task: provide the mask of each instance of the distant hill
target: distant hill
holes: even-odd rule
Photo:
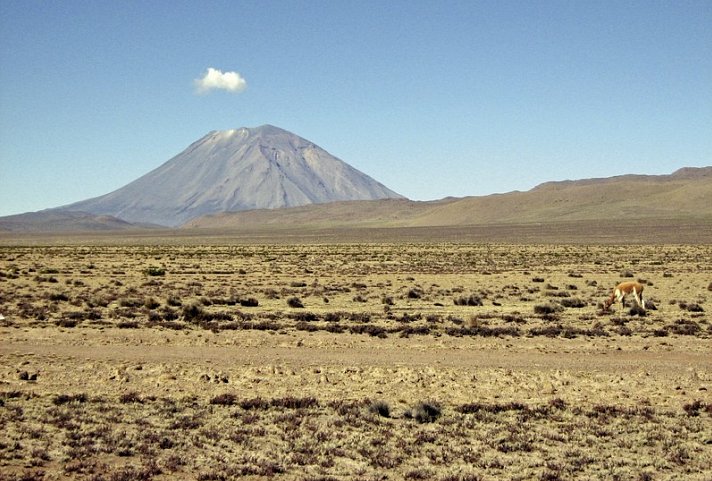
[[[269,210],[215,214],[194,219],[184,225],[185,228],[243,228],[261,226],[343,227],[348,226],[381,227],[464,226],[468,225],[546,223],[569,221],[594,221],[689,218],[712,222],[712,167],[681,169],[670,175],[627,175],[608,178],[544,183],[528,191],[475,197],[451,198],[430,202],[416,202],[403,199],[362,202],[341,202],[287,209]]]
[[[396,193],[312,143],[292,133],[270,125],[211,132],[159,167],[116,191],[99,197],[82,201],[60,208],[64,210],[86,212],[98,215],[111,215],[131,223],[150,223],[173,227],[199,216],[218,212],[281,208],[348,200],[403,198]]]
[[[529,191],[479,197],[464,198],[433,209],[414,220],[412,225],[460,225],[496,223],[514,223],[566,221],[642,219],[657,218],[712,218],[712,166],[698,169],[682,169],[670,175],[649,176],[641,175],[629,175],[598,179],[587,179],[575,181],[547,182]]]
[[[32,233],[37,232],[79,232],[116,231],[141,228],[138,226],[110,216],[102,215],[95,215],[84,212],[60,211],[46,210],[43,211],[0,217],[0,232]]]

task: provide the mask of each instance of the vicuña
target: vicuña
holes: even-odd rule
[[[645,309],[645,305],[642,293],[644,289],[644,285],[636,281],[621,282],[615,287],[613,292],[605,302],[605,307],[607,311],[614,302],[620,302],[622,307],[625,308],[625,297],[632,294],[637,304],[640,308]]]

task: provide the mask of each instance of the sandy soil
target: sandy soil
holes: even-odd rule
[[[675,406],[691,396],[706,394],[712,383],[712,357],[708,340],[684,339],[651,342],[647,340],[626,343],[625,349],[610,341],[593,343],[589,340],[549,340],[541,344],[528,339],[500,340],[445,339],[440,341],[416,339],[373,339],[343,340],[344,336],[325,333],[293,334],[286,335],[244,332],[232,333],[186,333],[108,329],[94,336],[76,331],[64,332],[37,328],[21,330],[3,329],[0,356],[5,360],[4,385],[23,388],[16,374],[20,370],[38,374],[38,380],[30,386],[37,392],[80,392],[88,390],[96,394],[124,392],[135,384],[144,392],[157,395],[194,391],[209,377],[227,376],[229,386],[244,388],[243,396],[287,394],[313,389],[322,398],[327,390],[337,397],[347,395],[354,398],[373,396],[390,384],[396,384],[402,392],[411,383],[412,396],[425,392],[432,397],[442,392],[455,402],[467,402],[474,399],[538,400],[543,392],[565,398],[593,396],[594,392],[604,390],[608,399],[631,404],[645,398],[660,406]],[[201,395],[212,396],[223,386],[209,386],[197,390]],[[383,378],[374,386],[368,382],[370,377]]]

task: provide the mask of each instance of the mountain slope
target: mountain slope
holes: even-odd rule
[[[698,169],[684,169],[669,175],[650,176],[630,175],[599,179],[588,179],[576,181],[549,182],[542,184],[527,192],[517,192],[479,197],[464,198],[432,209],[412,221],[411,225],[462,225],[496,223],[515,223],[564,221],[642,219],[649,218],[712,217],[712,166]]]
[[[90,214],[83,212],[43,210],[43,211],[0,217],[0,231],[28,233],[35,232],[76,232],[89,231],[93,232],[135,229],[139,227],[111,216]]]
[[[252,129],[245,128],[211,132],[156,169],[119,189],[103,196],[75,203],[61,209],[111,215],[133,223],[137,222],[176,226],[198,216],[217,212],[290,207],[336,201],[402,197],[309,141],[274,126],[267,125]]]
[[[262,209],[239,212],[228,212],[213,214],[193,219],[182,226],[184,228],[216,228],[294,226],[317,227],[355,226],[390,227],[410,222],[429,208],[444,201],[420,202],[403,199],[384,199],[368,201],[345,201],[280,209]]]
[[[361,202],[344,202],[290,209],[266,210],[232,213],[223,213],[194,219],[184,227],[213,228],[233,228],[277,225],[310,226],[370,226],[393,227],[459,226],[497,224],[549,223],[563,221],[589,221],[688,218],[712,222],[712,167],[682,169],[670,175],[652,176],[631,175],[607,178],[544,183],[526,192],[520,192],[426,202],[417,202],[405,200],[392,200]]]

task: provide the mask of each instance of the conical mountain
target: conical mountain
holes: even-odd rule
[[[211,132],[159,167],[125,186],[106,195],[72,204],[61,209],[113,216],[129,222],[177,226],[197,216],[220,212],[291,207],[345,200],[368,200],[403,197],[314,144],[292,133],[270,125]]]

